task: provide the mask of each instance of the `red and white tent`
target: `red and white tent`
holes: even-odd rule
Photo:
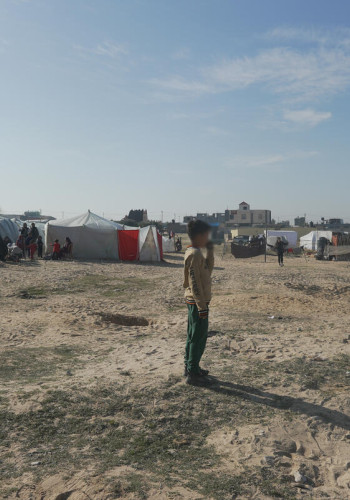
[[[118,260],[141,261],[159,261],[163,258],[162,243],[162,238],[154,226],[149,226],[142,228],[136,228],[128,226],[124,226],[120,224],[103,218],[89,211],[81,215],[69,219],[65,219],[49,221],[45,227],[45,239],[46,251],[50,253],[53,243],[57,238],[62,246],[66,237],[70,238],[73,244],[73,256],[77,258],[86,259],[103,259]]]
[[[135,260],[153,262],[162,260],[163,256],[162,243],[162,237],[154,226],[147,226],[142,228],[136,228],[118,229],[118,254],[120,260],[133,261]]]

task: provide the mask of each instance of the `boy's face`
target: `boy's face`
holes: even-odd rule
[[[205,248],[210,238],[210,232],[207,232],[199,234],[194,238],[193,242],[194,246],[195,246],[199,248]]]

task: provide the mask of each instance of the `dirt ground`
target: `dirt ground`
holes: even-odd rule
[[[210,314],[210,335],[202,365],[210,369],[212,383],[207,389],[186,386],[183,376],[183,353],[187,321],[182,286],[182,255],[169,254],[162,264],[62,262],[25,262],[21,264],[0,264],[0,383],[0,498],[21,500],[194,499],[222,500],[231,499],[350,499],[350,326],[349,322],[350,266],[345,262],[318,262],[311,258],[287,258],[285,268],[279,268],[274,257],[240,261],[218,250],[213,278],[213,298]]]

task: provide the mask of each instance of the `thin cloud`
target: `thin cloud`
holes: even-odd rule
[[[184,47],[175,51],[172,55],[172,59],[177,60],[186,60],[190,58],[190,51],[188,48]]]
[[[335,28],[331,30],[316,28],[315,27],[309,28],[304,28],[287,26],[283,26],[274,29],[266,33],[263,38],[270,40],[289,41],[308,43],[335,45],[342,44],[344,40],[350,40],[350,29],[342,27]]]
[[[79,45],[74,45],[73,47],[79,54],[84,56],[93,55],[101,56],[110,58],[115,59],[128,54],[128,50],[126,48],[124,44],[119,44],[109,41],[105,41],[101,43],[94,47],[86,47]]]
[[[337,32],[333,39],[333,43],[327,42],[329,34],[322,39],[317,35],[311,35],[317,45],[301,49],[279,46],[262,50],[254,56],[249,56],[232,59],[224,59],[209,67],[197,68],[190,78],[180,75],[152,79],[150,83],[162,90],[179,94],[196,96],[233,91],[259,85],[274,94],[281,96],[286,100],[313,100],[323,96],[329,96],[346,90],[350,85],[350,39],[343,34],[341,38]],[[297,31],[290,29],[288,33],[291,39],[297,36]],[[274,34],[275,38],[282,35],[282,30]]]
[[[314,110],[310,109],[305,109],[303,110],[288,110],[284,111],[284,118],[290,122],[300,125],[304,125],[308,126],[313,127],[331,118],[333,113],[329,112],[318,112]]]
[[[284,164],[285,164],[292,160],[301,160],[311,158],[319,154],[317,151],[293,151],[295,152],[283,153],[284,154],[278,153],[269,155],[245,156],[238,156],[234,158],[228,159],[225,162],[226,167],[230,168],[257,169],[268,169],[277,168]]]

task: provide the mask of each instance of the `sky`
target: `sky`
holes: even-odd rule
[[[271,209],[273,219],[283,220],[306,214],[308,220],[316,221],[323,217],[341,217],[349,222],[350,152],[349,122],[350,104],[350,2],[346,0],[292,0],[22,0],[0,0],[0,212],[12,213],[41,209],[43,213],[59,217],[70,217],[89,210],[109,218],[121,219],[130,209],[146,208],[151,219],[180,220],[184,215],[235,209],[243,199],[256,209]]]

